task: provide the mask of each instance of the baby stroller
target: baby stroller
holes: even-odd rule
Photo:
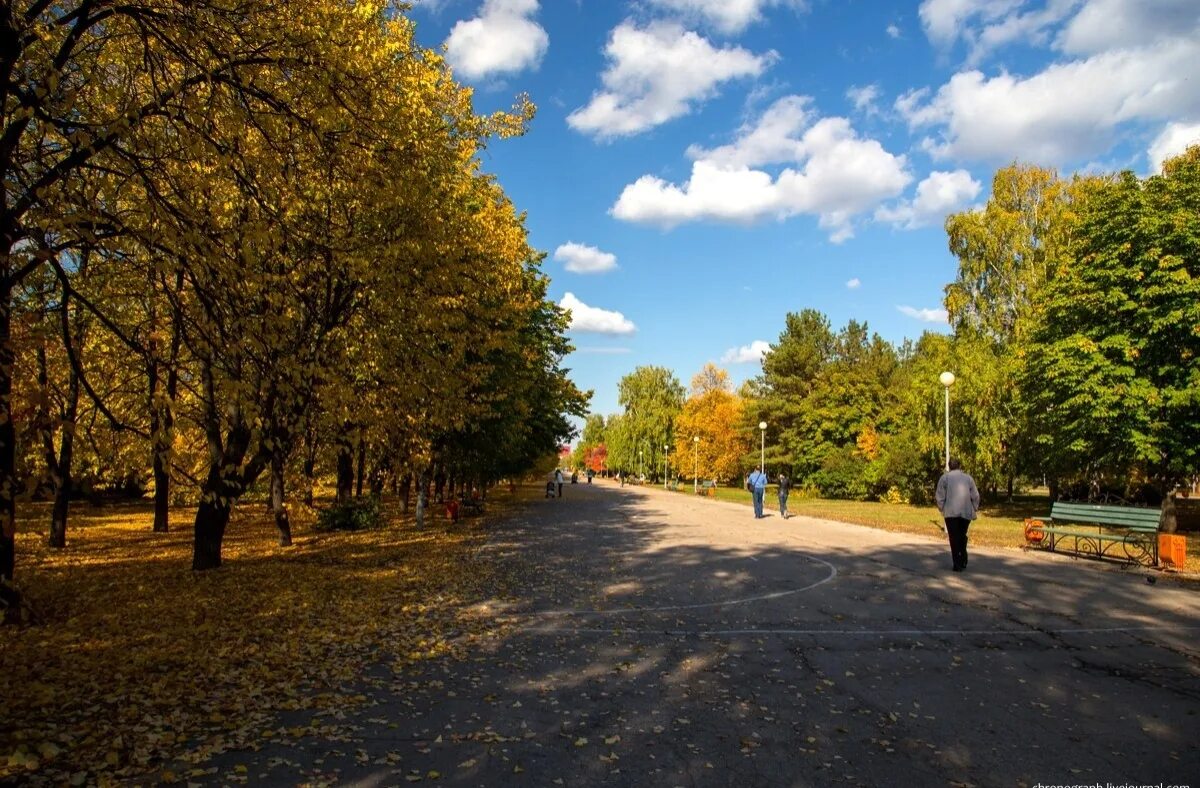
[[[552,481],[547,481],[546,486],[545,494],[545,498],[556,498],[556,482]]]

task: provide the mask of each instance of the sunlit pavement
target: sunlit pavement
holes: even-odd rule
[[[503,633],[474,646],[469,659],[438,658],[393,675],[390,670],[342,744],[319,740],[221,757],[221,765],[244,764],[249,782],[284,784],[325,781],[364,786],[433,782],[461,785],[987,785],[1187,783],[1200,776],[1200,753],[1195,740],[1200,704],[1200,605],[1195,591],[1110,567],[1006,550],[973,549],[966,573],[950,573],[948,550],[941,541],[804,518],[755,520],[749,507],[597,481],[566,486],[564,498],[534,501],[518,515],[494,524],[485,555],[520,578],[515,588],[487,605]]]

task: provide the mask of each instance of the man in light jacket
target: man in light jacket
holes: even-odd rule
[[[970,475],[961,470],[961,462],[956,458],[951,458],[948,463],[949,470],[939,478],[936,490],[936,503],[939,511],[944,517],[951,550],[953,571],[960,572],[966,568],[968,562],[967,547],[967,534],[970,522],[976,518],[980,501],[980,497],[976,484]]]

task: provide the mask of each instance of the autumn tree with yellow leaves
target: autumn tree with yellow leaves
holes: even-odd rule
[[[687,476],[697,463],[699,476],[726,482],[740,478],[742,457],[750,450],[749,440],[741,429],[743,402],[732,390],[727,371],[709,363],[692,378],[689,396],[675,420],[675,456],[682,474]],[[694,441],[695,436],[700,438],[698,443]]]
[[[565,413],[582,413],[585,400],[563,371],[566,320],[546,295],[539,254],[528,246],[522,217],[480,165],[479,153],[489,140],[522,134],[534,108],[522,97],[511,112],[476,116],[469,90],[457,84],[439,54],[416,45],[413,24],[389,3],[331,0],[284,7],[268,2],[117,3],[101,0],[52,4],[27,0],[0,12],[4,110],[0,163],[6,192],[0,228],[0,579],[13,579],[15,502],[35,485],[18,464],[19,435],[37,435],[44,449],[58,435],[55,454],[45,451],[47,478],[69,491],[70,441],[85,421],[90,434],[116,436],[144,461],[138,475],[154,483],[156,530],[165,530],[172,485],[184,484],[197,499],[193,568],[219,567],[223,537],[234,503],[266,476],[281,543],[290,543],[286,477],[290,474],[310,490],[320,469],[337,471],[339,490],[348,495],[357,467],[357,495],[415,478],[422,493],[434,475],[477,486],[522,469],[572,434]],[[26,347],[46,371],[14,389],[13,360]],[[66,324],[50,345],[49,317]],[[19,429],[14,412],[38,426]]]

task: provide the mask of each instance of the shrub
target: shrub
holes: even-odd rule
[[[891,504],[907,504],[911,501],[895,486],[891,486],[885,493],[879,496],[880,502]]]
[[[381,513],[378,499],[373,496],[359,499],[352,499],[342,503],[337,503],[320,511],[315,528],[320,531],[353,531],[376,528],[381,524]]]

